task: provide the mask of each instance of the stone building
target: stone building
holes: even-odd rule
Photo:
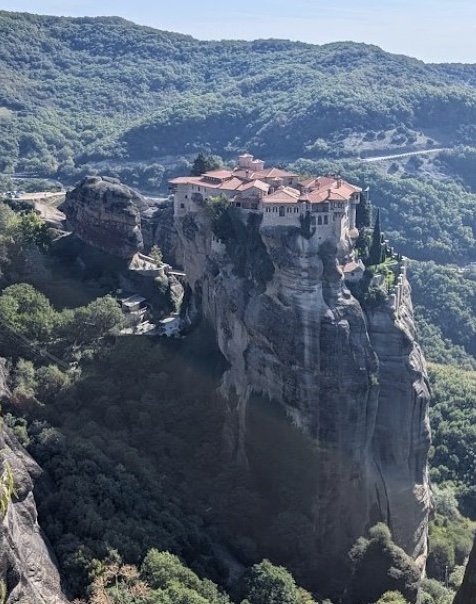
[[[308,219],[312,234],[320,242],[331,239],[338,242],[347,235],[355,236],[356,206],[359,202],[362,189],[347,182],[338,176],[330,175],[310,178],[303,181],[298,181],[298,175],[275,167],[265,168],[262,160],[255,159],[249,154],[244,154],[238,157],[237,167],[233,170],[223,169],[207,172],[199,176],[178,177],[169,181],[174,197],[174,216],[180,216],[197,211],[213,196],[225,196],[233,206],[242,210],[262,213],[262,227],[273,226],[301,227],[304,218]]]

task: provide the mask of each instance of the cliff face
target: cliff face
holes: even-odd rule
[[[0,425],[0,476],[4,485],[10,472],[14,480],[14,491],[5,513],[0,519],[0,580],[7,589],[7,604],[15,602],[47,602],[53,604],[62,604],[68,601],[61,589],[60,577],[53,558],[37,521],[37,513],[33,492],[34,484],[41,474],[41,469],[19,444],[15,437],[5,428]],[[9,394],[5,384],[6,373],[3,358],[0,362],[0,389],[2,398]]]
[[[476,540],[474,545],[467,564],[463,581],[455,597],[453,604],[474,604],[476,601]]]
[[[79,238],[88,243],[121,258],[130,258],[138,251],[143,249],[143,243],[140,210],[148,207],[145,201],[137,192],[122,184],[116,179],[105,177],[94,176],[85,178],[71,191],[67,193],[65,201],[59,208],[65,214],[70,225]]]
[[[321,570],[332,561],[343,561],[353,541],[381,519],[389,524],[396,543],[423,565],[426,555],[427,517],[430,503],[426,459],[429,442],[428,404],[429,398],[424,359],[415,340],[408,284],[397,319],[387,307],[365,312],[343,283],[337,260],[338,249],[327,243],[317,246],[316,237],[292,227],[260,227],[260,216],[231,209],[219,228],[224,242],[211,241],[211,226],[204,211],[178,218],[176,226],[182,243],[185,268],[190,284],[201,299],[203,314],[213,323],[219,347],[231,366],[223,377],[222,392],[231,405],[225,435],[232,455],[254,470],[253,445],[249,439],[252,395],[259,394],[285,409],[287,417],[313,445],[314,474],[308,511],[313,523],[316,552],[325,551]]]

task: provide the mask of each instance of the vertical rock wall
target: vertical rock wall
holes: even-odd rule
[[[426,459],[429,443],[428,410],[429,396],[423,356],[415,338],[408,285],[402,314],[398,321],[388,307],[364,311],[344,285],[337,261],[337,249],[329,243],[318,246],[316,239],[293,227],[261,227],[259,215],[235,209],[228,211],[223,248],[218,252],[211,248],[211,226],[204,211],[176,219],[185,267],[191,286],[201,298],[203,312],[214,326],[219,347],[230,365],[221,382],[223,394],[230,402],[230,418],[226,433],[229,446],[236,458],[253,467],[247,435],[251,415],[249,405],[253,394],[259,394],[285,409],[288,420],[313,442],[315,470],[307,514],[312,518],[317,557],[325,549],[326,564],[343,562],[352,543],[375,523],[384,519],[392,530],[396,543],[423,565],[426,555],[427,518],[430,504]]]

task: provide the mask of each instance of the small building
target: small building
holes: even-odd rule
[[[169,316],[159,321],[158,326],[158,335],[162,335],[168,337],[172,337],[176,336],[180,334],[181,321],[179,316]]]
[[[124,312],[129,313],[137,312],[143,310],[145,311],[147,307],[146,302],[146,298],[138,294],[135,294],[121,300],[121,307]]]
[[[357,282],[361,280],[365,271],[365,267],[363,264],[362,260],[359,259],[358,261],[353,260],[344,265],[344,267],[342,268],[345,280],[349,282]]]

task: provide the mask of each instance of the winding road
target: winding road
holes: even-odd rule
[[[422,155],[427,155],[436,154],[445,151],[450,151],[450,148],[433,148],[431,149],[421,150],[402,153],[397,153],[389,155],[382,156],[370,157],[365,158],[359,157],[357,159],[363,162],[372,162],[385,161],[415,156]]]

